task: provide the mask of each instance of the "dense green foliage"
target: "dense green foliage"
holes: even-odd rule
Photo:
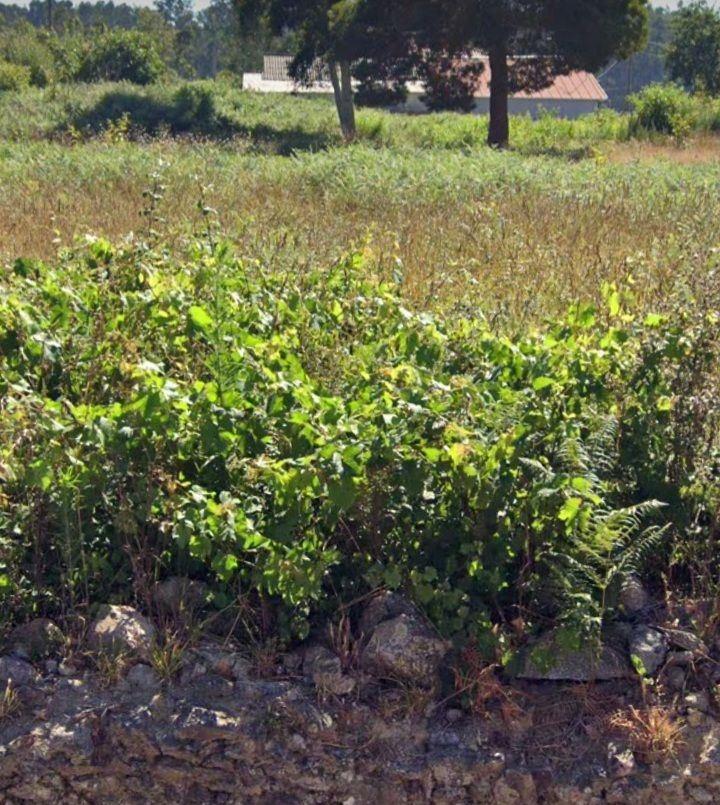
[[[261,26],[244,33],[239,30],[237,19],[230,0],[214,0],[205,8],[195,14],[187,6],[175,8],[176,3],[157,2],[153,8],[111,2],[81,2],[73,4],[68,0],[53,0],[51,6],[44,0],[32,0],[27,7],[0,4],[0,40],[22,40],[13,49],[13,61],[24,63],[23,59],[41,57],[42,63],[54,80],[67,80],[69,76],[65,67],[98,36],[107,31],[134,31],[150,38],[163,59],[165,71],[186,78],[211,77],[228,70],[237,75],[261,67],[263,52],[282,50],[286,48],[285,36],[274,38]],[[48,25],[48,11],[52,7],[52,26]]]
[[[634,112],[631,125],[631,132],[652,132],[672,135],[681,139],[687,136],[693,129],[697,121],[698,106],[691,97],[679,87],[671,84],[665,85],[658,84],[647,87],[629,99]]]
[[[128,138],[173,132],[206,135],[227,139],[232,138],[249,150],[284,154],[307,150],[321,150],[341,143],[331,99],[327,97],[270,96],[243,91],[233,81],[220,80],[201,82],[171,82],[142,87],[127,83],[53,86],[46,89],[3,94],[0,98],[0,138],[20,140],[72,137],[82,139],[115,131],[120,123]],[[593,146],[661,133],[670,133],[679,138],[693,132],[710,132],[720,130],[720,101],[690,96],[671,85],[649,88],[634,99],[635,113],[627,116],[606,109],[571,121],[546,114],[536,121],[525,115],[510,118],[514,148],[525,153],[588,155]],[[369,109],[357,113],[357,140],[379,146],[457,149],[482,149],[487,141],[488,121],[486,116],[439,114],[412,116]]]
[[[151,38],[138,32],[110,31],[99,35],[89,42],[80,54],[74,76],[78,80],[86,82],[123,81],[143,85],[156,82],[163,74],[164,66],[154,42]]]
[[[6,61],[0,59],[0,91],[15,91],[23,89],[30,85],[31,75],[30,68],[24,65],[16,64]]]
[[[694,92],[701,91],[715,96],[720,94],[720,13],[703,0],[681,7],[673,17],[671,24],[672,38],[668,48],[666,60],[669,77],[682,83],[685,87]]]
[[[99,239],[49,265],[21,259],[3,272],[0,341],[0,592],[11,612],[59,612],[102,599],[144,599],[152,582],[166,573],[186,573],[212,583],[218,606],[259,593],[275,604],[280,621],[296,632],[305,630],[308,616],[380,585],[407,590],[448,634],[488,637],[490,624],[521,609],[531,625],[556,618],[578,630],[595,629],[614,604],[613,592],[622,573],[646,566],[646,551],[667,555],[689,521],[698,522],[706,498],[696,448],[714,418],[689,428],[684,405],[716,362],[717,315],[634,316],[632,292],[606,287],[604,310],[581,304],[539,330],[511,338],[495,333],[481,315],[458,309],[436,317],[404,306],[399,277],[388,282],[373,275],[362,255],[351,253],[329,269],[312,268],[301,274],[260,261],[247,262],[216,237],[206,209],[207,232],[179,262],[158,245],[115,247]]]

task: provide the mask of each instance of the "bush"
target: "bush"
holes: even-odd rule
[[[29,86],[31,79],[31,69],[23,65],[14,64],[0,60],[0,91],[16,91]]]
[[[188,260],[178,262],[166,248],[116,248],[97,240],[84,252],[66,255],[55,268],[21,260],[4,277],[0,308],[0,397],[4,404],[0,438],[0,593],[11,612],[66,610],[89,596],[91,601],[143,599],[157,576],[180,572],[211,582],[221,607],[238,595],[262,596],[302,632],[312,612],[328,611],[379,586],[403,589],[424,607],[445,634],[492,640],[492,622],[511,620],[520,604],[527,623],[561,620],[578,632],[596,629],[614,605],[613,592],[623,574],[645,568],[650,551],[658,558],[665,525],[684,512],[681,506],[663,511],[647,490],[673,501],[695,470],[691,461],[669,474],[666,462],[673,427],[677,371],[690,365],[693,378],[717,361],[717,351],[697,350],[694,329],[658,316],[635,320],[622,292],[607,288],[607,311],[580,304],[541,330],[509,338],[493,333],[481,316],[416,314],[406,308],[397,285],[372,277],[361,255],[350,255],[328,271],[281,269],[236,258],[230,245],[194,244]]]
[[[153,40],[145,34],[133,31],[114,30],[101,34],[86,45],[85,50],[80,55],[74,78],[87,82],[112,81],[125,81],[142,85],[153,83],[163,75],[164,65]]]
[[[218,124],[218,118],[213,90],[210,85],[196,84],[185,84],[176,91],[173,97],[172,110],[169,122],[172,130],[179,132],[197,130],[205,132],[212,132]]]
[[[0,59],[10,63],[28,68],[30,72],[30,82],[33,86],[44,87],[51,83],[55,75],[55,59],[54,48],[57,44],[56,38],[46,32],[38,30],[29,24],[24,23],[0,31]]]
[[[688,136],[696,122],[696,104],[693,98],[681,88],[672,84],[655,84],[647,87],[629,98],[633,111],[631,122],[631,131],[636,134],[642,132],[668,134],[680,139]]]

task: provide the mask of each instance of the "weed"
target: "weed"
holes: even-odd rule
[[[354,638],[352,631],[350,620],[347,614],[342,614],[336,623],[330,623],[328,627],[329,637],[332,650],[340,659],[342,668],[344,672],[356,669],[359,665],[361,647],[361,641]]]
[[[649,763],[659,762],[675,755],[683,742],[682,736],[683,726],[666,708],[656,705],[637,708],[632,706],[625,710],[620,710],[610,716],[608,724],[610,728],[619,732],[630,745],[635,753],[642,762]]]
[[[94,667],[97,674],[98,683],[103,687],[109,688],[118,684],[124,676],[129,666],[129,657],[122,652],[100,651],[89,656],[90,661]]]
[[[9,681],[0,697],[0,724],[13,718],[19,714],[22,708],[22,703],[18,693],[11,681]]]
[[[161,680],[167,683],[173,681],[181,672],[184,664],[188,646],[186,641],[182,640],[178,635],[165,633],[161,639],[156,641],[152,647],[150,657],[151,665]]]

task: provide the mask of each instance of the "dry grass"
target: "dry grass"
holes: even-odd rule
[[[97,678],[100,685],[106,688],[114,687],[122,680],[129,666],[129,658],[126,654],[119,652],[101,651],[88,656],[97,672]]]
[[[651,706],[636,708],[631,706],[627,709],[616,712],[608,719],[609,727],[620,734],[630,745],[636,756],[644,763],[660,762],[674,756],[683,743],[682,734],[683,726],[665,707]]]
[[[650,142],[638,140],[630,140],[613,144],[605,148],[608,159],[612,162],[622,164],[627,164],[635,162],[646,163],[657,162],[661,160],[671,162],[677,165],[705,165],[720,162],[720,139],[715,135],[705,134],[696,136],[684,143],[677,145],[668,141]]]
[[[339,657],[343,671],[346,672],[358,668],[360,660],[361,642],[353,636],[349,617],[345,614],[342,614],[337,623],[330,623],[328,629],[328,635],[331,647],[334,653]]]
[[[242,159],[214,153],[210,145],[197,163],[198,149],[123,144],[117,152],[116,162],[142,154],[141,162],[116,171],[113,146],[107,146],[97,171],[91,168],[99,153],[95,145],[67,149],[70,167],[17,173],[7,178],[0,204],[0,258],[27,256],[45,258],[88,231],[115,239],[145,230],[143,193],[156,155],[174,159],[159,212],[161,235],[178,248],[203,225],[197,207],[201,183],[213,183],[206,200],[218,210],[219,224],[250,258],[270,255],[297,271],[338,258],[352,243],[364,249],[369,267],[387,276],[401,268],[409,301],[421,306],[459,302],[486,311],[489,317],[529,322],[562,309],[577,298],[597,298],[602,282],[623,280],[632,273],[637,291],[648,307],[661,306],[671,290],[683,285],[700,294],[706,275],[696,269],[717,261],[717,225],[720,201],[704,174],[689,166],[686,173],[652,180],[635,165],[595,177],[591,166],[576,166],[508,154],[506,186],[502,185],[505,167],[495,156],[461,157],[448,178],[446,191],[420,192],[424,158],[429,172],[445,170],[434,156],[398,157],[396,171],[415,170],[418,176],[396,188],[384,174],[373,187],[372,176],[346,177],[338,177],[333,156],[307,157],[307,164],[275,156],[252,170]],[[465,159],[469,171],[477,159],[488,159],[488,189],[479,184],[483,166],[464,194],[458,187]],[[669,146],[632,145],[651,161]],[[611,157],[622,162],[631,153],[618,146]],[[672,153],[690,159],[690,148]],[[75,168],[84,174],[72,180]]]

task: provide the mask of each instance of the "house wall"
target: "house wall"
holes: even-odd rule
[[[572,119],[596,111],[600,105],[596,101],[571,99],[554,99],[540,100],[528,98],[509,98],[509,114],[514,115],[529,115],[535,119],[543,112],[549,112],[563,118]],[[420,93],[411,93],[404,105],[396,107],[396,111],[418,114],[426,113],[427,109],[422,101]],[[472,113],[476,115],[489,115],[489,98],[479,98]]]
[[[528,98],[509,98],[509,111],[511,115],[529,115],[534,118],[538,117],[542,111],[550,112],[562,118],[572,119],[597,110],[601,104],[591,100],[557,99],[540,100]],[[328,82],[316,82],[308,87],[297,85],[290,81],[275,81],[263,79],[261,73],[245,73],[243,77],[243,89],[272,93],[332,94],[332,85]],[[424,114],[428,111],[421,99],[423,92],[419,89],[409,92],[407,103],[394,107],[393,111],[415,114]],[[489,98],[478,98],[472,114],[485,115],[489,114]]]
[[[315,82],[309,86],[304,86],[293,82],[289,80],[285,81],[268,80],[263,78],[261,73],[243,73],[243,89],[268,93],[303,94],[320,94],[324,95],[333,93],[332,85],[328,82]]]

